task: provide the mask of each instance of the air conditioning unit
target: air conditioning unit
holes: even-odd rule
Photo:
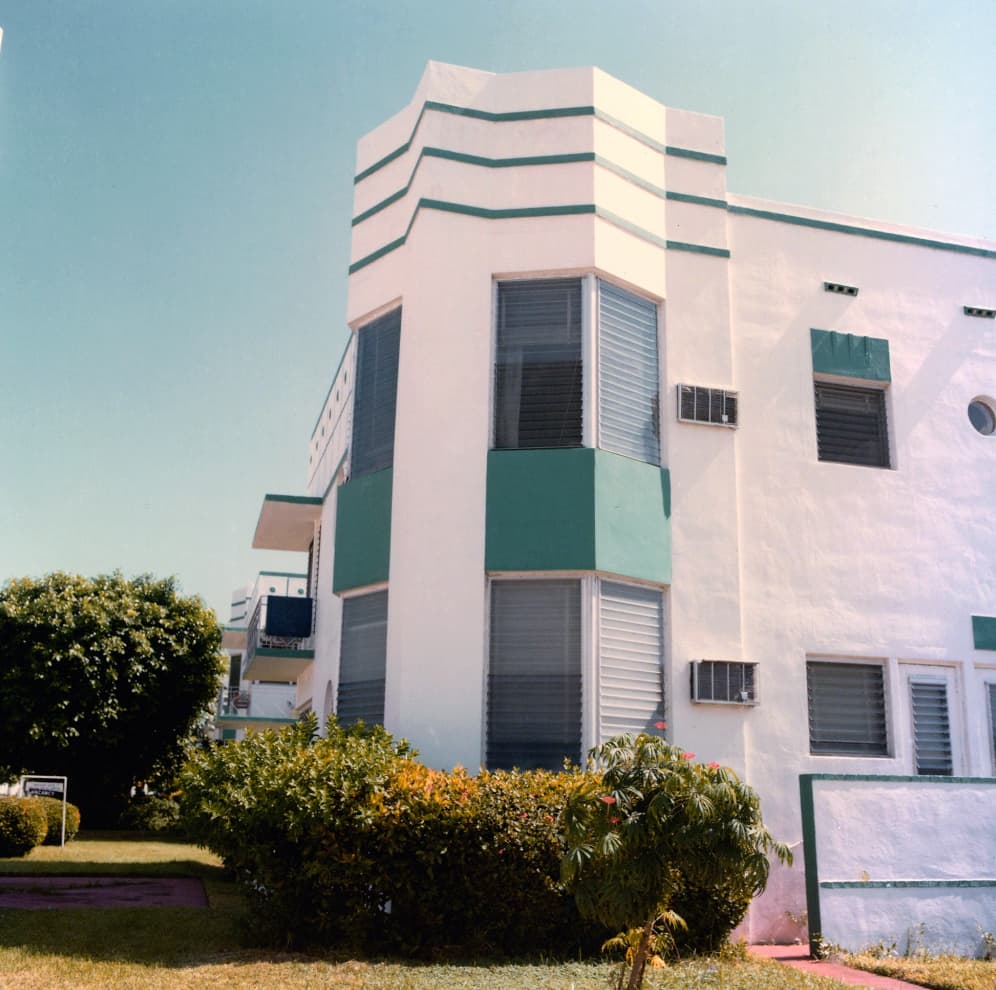
[[[679,421],[730,427],[736,427],[738,422],[738,393],[716,388],[679,384],[677,388],[678,406],[677,412]]]
[[[691,663],[691,698],[693,702],[700,703],[755,706],[759,703],[757,662],[702,660]]]

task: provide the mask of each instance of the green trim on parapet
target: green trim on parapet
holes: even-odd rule
[[[996,617],[972,615],[974,649],[979,650],[996,650]]]
[[[883,339],[811,328],[812,365],[814,373],[848,377],[886,383],[891,382],[891,373],[888,341]]]
[[[359,271],[405,244],[419,212],[426,209],[492,220],[531,218],[578,215],[593,215],[658,247],[699,253],[726,258],[731,257],[728,249],[666,240],[594,204],[567,204],[539,207],[528,207],[501,209],[491,209],[439,200],[422,198],[418,202],[403,235],[350,265],[347,273],[351,275]]]
[[[924,880],[880,880],[858,881],[821,881],[819,886],[823,889],[879,889],[902,888],[922,889],[927,888],[983,888],[996,887],[996,879],[934,879]]]
[[[812,774],[801,774],[799,780],[803,843],[805,883],[809,940],[811,954],[816,954],[822,937],[822,926],[820,906],[820,886],[818,880],[818,870],[815,821],[814,780],[824,778],[820,775]]]
[[[996,251],[972,246],[851,225],[734,205],[728,207],[729,213],[823,230],[867,237],[881,240],[961,253],[988,258],[996,258]]]
[[[316,505],[321,505],[323,499],[313,496],[300,496],[277,494],[268,493],[264,495],[264,501],[276,502],[293,504]]]
[[[996,784],[996,777],[963,777],[928,775],[859,774],[823,773],[810,773],[803,776],[812,780],[901,783],[924,782],[942,784],[975,784],[991,785]]]
[[[273,577],[294,578],[306,579],[307,575],[302,573],[267,571],[262,571],[258,572],[259,576]]]

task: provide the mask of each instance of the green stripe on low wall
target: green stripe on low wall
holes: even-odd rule
[[[491,451],[488,460],[485,568],[489,571],[598,571],[665,584],[671,581],[670,474],[664,469],[602,450],[579,448],[558,450]]]
[[[333,591],[337,592],[387,581],[389,572],[393,469],[388,469],[345,482],[337,490],[336,520],[334,550]]]
[[[917,889],[928,888],[983,888],[996,887],[996,879],[930,879],[928,880],[880,880],[858,881],[820,881],[820,887],[824,889],[868,889],[913,888]]]
[[[828,331],[812,328],[811,333],[812,360],[814,373],[844,376],[880,382],[891,382],[891,375],[888,340],[883,339]]]
[[[980,616],[973,615],[972,619],[974,646],[976,650],[996,650],[996,617]]]

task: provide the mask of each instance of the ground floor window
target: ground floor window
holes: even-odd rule
[[[388,595],[387,589],[376,592],[343,599],[339,681],[337,699],[337,715],[341,724],[348,725],[361,721],[367,724],[383,724],[384,712]]]
[[[934,775],[951,776],[953,772],[953,756],[947,686],[944,680],[926,677],[911,677],[910,685],[914,746],[915,770],[918,775]]]
[[[888,748],[883,665],[874,663],[850,663],[812,660],[807,662],[807,679],[810,745],[810,753],[822,755],[888,756]]]
[[[485,763],[489,769],[530,768],[559,769],[566,758],[578,764],[586,747],[621,732],[654,731],[664,716],[663,671],[663,595],[659,589],[603,580],[590,576],[568,579],[492,580],[490,591],[490,620]]]

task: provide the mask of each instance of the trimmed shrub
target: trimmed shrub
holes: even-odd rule
[[[173,796],[150,795],[138,790],[119,819],[119,827],[127,830],[175,834],[183,832],[180,822],[180,805]]]
[[[46,815],[47,831],[43,841],[44,845],[60,845],[62,840],[62,829],[63,803],[59,798],[43,797],[33,797],[26,800],[40,803]],[[65,836],[66,843],[70,841],[77,835],[80,825],[80,810],[74,805],[67,802],[66,807]]]
[[[0,797],[0,856],[9,857],[18,857],[26,855],[45,838],[48,830],[48,820],[44,808],[39,804],[37,799],[9,797]]]

